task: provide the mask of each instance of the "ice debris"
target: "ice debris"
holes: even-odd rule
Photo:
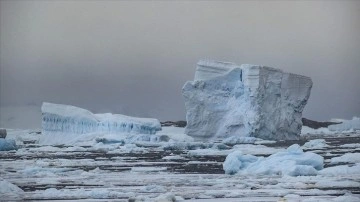
[[[119,133],[123,133],[125,132],[130,133],[153,134],[162,129],[160,123],[157,119],[145,118],[139,118],[127,116],[119,114],[113,114],[109,113],[103,114],[94,114],[87,110],[69,105],[65,105],[48,103],[43,103],[41,108],[42,112],[42,130],[43,134],[54,133],[65,133],[80,134],[98,132]]]
[[[323,175],[324,176],[349,176],[360,175],[360,163],[358,163],[352,166],[346,165],[342,165],[331,167],[326,168],[320,171],[319,170],[319,174]]]
[[[232,136],[250,136],[269,140],[298,139],[299,137],[302,125],[301,116],[310,94],[312,82],[309,77],[283,72],[282,70],[264,66],[244,64],[240,66],[233,63],[215,61],[201,60],[197,64],[194,81],[190,81],[186,82],[183,88],[183,94],[185,101],[187,125],[185,133],[198,139],[221,138],[226,138]]]
[[[330,125],[327,127],[322,127],[315,129],[305,126],[302,127],[301,134],[302,136],[315,135],[323,134],[328,135],[337,135],[349,133],[353,133],[360,129],[360,118],[356,117],[352,117],[354,118],[350,120],[338,119],[333,119],[327,122],[322,122],[325,123],[337,123],[339,124]]]
[[[129,198],[128,202],[175,202],[184,201],[184,199],[183,198],[179,196],[175,196],[172,192],[168,193],[161,194],[158,196],[154,198],[147,197],[143,196],[138,196]]]
[[[313,140],[308,141],[310,142],[306,142],[303,146],[304,149],[321,149],[325,147],[327,147],[330,145],[327,145],[325,140],[323,139],[315,139]]]
[[[0,178],[0,192],[1,198],[0,200],[9,201],[14,201],[15,199],[19,200],[24,192],[22,189],[15,185],[11,183],[6,180],[4,180]]]
[[[11,139],[4,139],[0,138],[0,151],[6,151],[13,150],[17,150],[17,146],[15,140]]]
[[[323,169],[324,161],[323,157],[317,154],[310,152],[303,152],[299,145],[295,144],[289,147],[288,147],[286,151],[279,152],[272,155],[266,158],[262,157],[257,157],[249,154],[243,155],[241,151],[235,151],[229,154],[226,158],[223,164],[223,168],[226,174],[233,174],[240,173],[238,174],[269,175],[278,175],[301,176],[306,176],[317,175],[318,171],[319,170]]]

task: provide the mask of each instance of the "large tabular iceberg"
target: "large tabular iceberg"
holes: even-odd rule
[[[266,139],[298,139],[302,125],[301,119],[303,109],[306,104],[309,97],[312,85],[312,81],[309,77],[288,73],[286,73],[281,70],[269,67],[247,64],[239,66],[228,62],[208,61],[203,60],[198,62],[194,81],[188,81],[183,88],[183,94],[185,101],[187,125],[185,133],[198,139],[223,138],[231,136],[251,136]]]
[[[107,113],[105,114],[94,114],[87,110],[73,106],[48,103],[43,103],[41,108],[42,112],[42,130],[43,134],[60,132],[58,133],[71,133],[80,134],[97,132],[120,133],[132,133],[153,134],[162,129],[160,123],[157,119],[145,118],[139,118],[116,114]]]

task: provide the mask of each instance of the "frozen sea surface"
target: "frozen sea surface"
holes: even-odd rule
[[[93,201],[127,201],[131,199],[141,201],[218,201],[356,201],[360,201],[360,166],[359,162],[360,146],[360,132],[325,136],[309,135],[298,141],[280,141],[276,142],[262,141],[245,141],[235,145],[222,142],[192,142],[192,138],[182,135],[182,129],[168,127],[158,135],[167,135],[171,139],[167,142],[146,142],[142,141],[125,144],[121,142],[95,142],[88,141],[74,145],[63,144],[47,145],[37,144],[42,136],[39,132],[27,130],[11,130],[7,138],[15,139],[19,149],[10,151],[0,151],[0,192],[4,200],[16,199],[37,201],[68,200]],[[226,175],[223,169],[223,163],[227,155],[235,150],[241,150],[243,154],[248,154],[265,158],[275,153],[283,151],[289,146],[295,143],[301,145],[305,152],[309,151],[321,155],[324,159],[324,169],[319,171],[316,176],[300,176],[296,177],[279,175]],[[315,139],[322,139],[311,142],[304,146],[305,143]]]

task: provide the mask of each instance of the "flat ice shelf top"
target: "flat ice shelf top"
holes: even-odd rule
[[[219,61],[209,60],[200,60],[197,64],[194,81],[195,80],[205,80],[213,78],[224,74],[232,69],[236,68],[240,68],[241,67],[235,64],[235,63]]]
[[[42,105],[41,109],[42,113],[54,114],[65,117],[85,117],[94,121],[98,121],[99,120],[95,118],[93,113],[85,109],[84,109],[69,105],[57,104],[44,102]]]
[[[133,117],[120,114],[105,113],[103,114],[94,114],[94,115],[99,121],[104,122],[112,122],[110,121],[119,122],[132,122],[136,123],[153,122],[158,122],[158,120],[156,119],[151,118],[147,118]]]
[[[94,114],[91,112],[85,109],[69,105],[57,104],[44,102],[41,108],[42,112],[43,113],[54,114],[65,117],[73,117],[86,118],[90,119],[94,121],[98,121],[102,122],[106,121],[111,122],[109,121],[120,122],[147,122],[158,121],[157,119],[149,118],[145,118],[133,117],[120,114],[105,113],[103,114]]]
[[[275,71],[280,72],[286,74],[295,75],[298,77],[306,78],[310,79],[309,77],[301,75],[286,72],[280,69],[272,67],[262,65],[246,64],[237,65],[237,64],[231,62],[221,61],[207,59],[205,60],[199,60],[197,63],[196,69],[195,76],[194,80],[206,80],[211,79],[215,77],[227,74],[230,71],[236,68],[238,68],[245,72],[256,70],[262,68],[266,69],[269,71]],[[248,75],[251,76],[253,75]]]

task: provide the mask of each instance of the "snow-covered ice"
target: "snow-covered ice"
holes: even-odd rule
[[[208,140],[212,138],[225,138],[231,136],[251,136],[266,139],[278,140],[285,139],[298,139],[299,137],[302,124],[301,119],[302,112],[310,95],[310,91],[312,86],[311,78],[303,76],[284,72],[278,69],[263,66],[253,65],[243,65],[239,66],[233,63],[214,61],[202,60],[197,63],[197,67],[194,81],[188,81],[183,88],[183,94],[185,101],[187,125],[185,133],[197,139]]]
[[[311,134],[333,134],[336,132],[331,131],[327,128],[322,128],[314,129],[307,126],[302,126],[301,133],[302,135]]]
[[[310,140],[310,141],[305,143],[302,147],[306,149],[321,149],[325,147],[328,147],[328,145],[327,145],[325,140],[323,139],[313,139],[315,140]]]
[[[335,157],[331,159],[331,163],[342,163],[346,162],[351,163],[360,163],[360,153],[347,153],[343,155],[338,157]]]
[[[113,114],[109,113],[103,114],[94,114],[87,110],[69,105],[53,104],[44,102],[41,108],[42,112],[42,134],[61,133],[79,134],[99,132],[114,133],[123,133],[125,132],[132,133],[153,134],[157,131],[161,130],[160,122],[156,119],[146,118],[139,118],[127,116],[119,114]]]
[[[185,128],[179,127],[170,126],[168,127],[162,127],[162,130],[157,132],[156,134],[161,137],[162,135],[169,137],[170,140],[178,142],[194,142],[194,138],[185,134]]]
[[[228,145],[235,144],[246,144],[255,143],[257,139],[258,138],[252,137],[246,137],[236,136],[233,136],[229,137],[221,141],[225,144],[230,144]]]
[[[0,177],[0,193],[1,199],[0,197],[1,202],[3,199],[17,199],[21,198],[24,192],[24,191],[17,186],[11,183],[6,180],[2,180]]]
[[[353,176],[360,175],[360,165],[358,162],[357,164],[352,166],[346,165],[342,165],[331,167],[326,168],[320,171],[319,174],[326,176]]]
[[[323,167],[323,157],[314,153],[308,152],[303,152],[299,145],[294,144],[285,151],[276,153],[266,158],[258,157],[249,154],[243,155],[241,151],[235,151],[227,156],[223,166],[225,173],[230,174],[245,174],[278,175],[304,176],[317,174],[317,170],[321,170]]]

